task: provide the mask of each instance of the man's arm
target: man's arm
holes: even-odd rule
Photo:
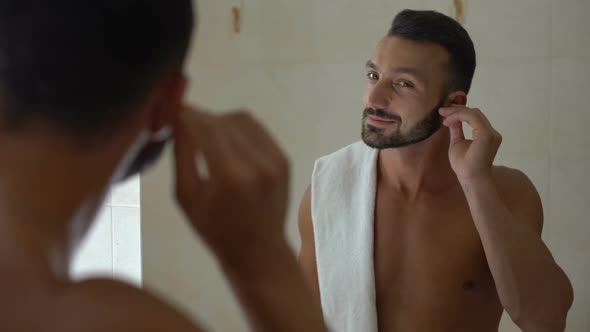
[[[489,266],[502,304],[515,323],[524,331],[564,331],[568,312],[573,300],[572,287],[566,275],[556,263],[541,238],[543,215],[540,199],[533,185],[525,175],[513,170],[502,169],[498,172],[496,181],[490,179],[464,183],[463,186],[476,227],[480,235]]]
[[[299,255],[299,261],[305,277],[313,292],[317,302],[321,307],[318,275],[317,270],[314,233],[311,210],[311,188],[308,187],[301,201],[299,209],[298,220],[299,231],[301,240],[301,249]]]
[[[44,309],[38,311],[45,313],[35,318],[39,326],[45,327],[45,331],[76,332],[80,331],[95,332],[109,331],[116,332],[138,331],[151,332],[161,331],[180,332],[200,332],[204,331],[186,316],[172,306],[154,296],[145,290],[141,290],[124,283],[107,279],[93,279],[78,283],[62,286],[49,297],[39,296],[38,306]],[[17,331],[9,328],[8,331]]]
[[[541,238],[543,215],[540,199],[533,185],[524,174],[510,170],[493,168],[493,162],[503,138],[491,125],[483,113],[478,109],[473,109],[458,105],[442,108],[439,113],[445,118],[443,123],[450,131],[449,161],[465,193],[475,225],[479,233],[492,275],[502,304],[515,323],[525,332],[554,331],[564,331],[568,312],[573,302],[573,293],[571,285],[566,275],[556,263]],[[462,125],[464,121],[473,128],[473,140],[465,139]]]
[[[254,331],[327,331],[324,326],[319,305],[314,299],[309,286],[303,277],[300,267],[294,254],[286,241],[281,241],[257,252],[245,254],[243,259],[220,259],[221,265],[249,318]]]
[[[188,110],[184,110],[175,129],[176,183],[177,198],[188,219],[218,259],[255,331],[311,331],[326,331],[320,308],[303,276],[294,254],[288,246],[284,227],[288,198],[289,167],[287,159],[265,129],[246,112],[239,112],[216,115]],[[196,157],[200,152],[209,168],[206,176],[197,170]]]

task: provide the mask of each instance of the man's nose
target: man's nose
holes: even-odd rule
[[[367,99],[367,103],[366,107],[377,109],[387,109],[391,101],[391,91],[387,87],[387,85],[379,81],[373,88],[370,92]]]

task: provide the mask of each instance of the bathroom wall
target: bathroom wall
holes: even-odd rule
[[[76,279],[84,279],[89,277],[102,276],[111,277],[126,281],[136,285],[141,285],[140,204],[140,177],[136,177],[113,187],[89,232],[77,252],[70,270],[72,276]]]
[[[496,163],[521,169],[531,177],[542,197],[546,216],[544,239],[574,284],[576,299],[569,317],[567,332],[590,332],[590,242],[586,240],[590,232],[590,179],[587,175],[590,164],[590,142],[587,79],[590,75],[590,19],[590,0],[498,0],[494,1],[408,0],[352,0],[330,1],[298,0],[217,0],[199,2],[200,16],[199,30],[187,70],[191,77],[190,100],[214,109],[248,107],[268,126],[291,157],[293,172],[291,204],[288,233],[294,248],[299,246],[295,216],[300,197],[308,184],[314,159],[359,139],[362,91],[364,84],[364,65],[379,38],[385,33],[393,16],[403,8],[434,9],[455,16],[458,3],[463,6],[464,23],[475,42],[479,63],[468,105],[481,108],[505,138]],[[169,157],[155,171],[142,178],[142,231],[143,277],[145,284],[215,331],[246,331],[243,318],[213,259],[178,213],[171,199],[172,164]],[[504,319],[501,332],[518,331],[509,320]],[[241,22],[234,22],[232,8],[239,9]]]

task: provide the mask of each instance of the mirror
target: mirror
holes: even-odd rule
[[[532,181],[540,196],[545,217],[543,239],[558,263],[566,272],[575,289],[575,303],[568,316],[568,331],[587,331],[590,327],[586,315],[590,293],[585,281],[590,279],[589,248],[586,242],[589,189],[585,174],[590,160],[586,147],[590,141],[585,125],[590,119],[586,108],[584,79],[590,75],[590,46],[585,42],[590,26],[583,13],[590,12],[590,3],[578,1],[553,2],[547,1],[496,2],[482,1],[354,1],[332,2],[302,1],[259,2],[247,1],[201,2],[202,19],[188,69],[193,80],[190,90],[190,99],[215,109],[249,108],[268,126],[289,154],[292,162],[293,179],[288,233],[294,248],[299,251],[300,243],[297,227],[297,212],[302,197],[311,180],[314,161],[360,140],[363,97],[367,82],[365,64],[373,55],[376,47],[389,28],[394,15],[406,8],[435,10],[460,19],[473,40],[477,57],[477,66],[467,105],[481,110],[504,139],[494,163],[520,170]],[[163,190],[168,184],[171,165],[168,158],[156,171],[142,178],[143,259],[145,283],[155,287],[194,314],[206,312],[213,326],[220,330],[237,331],[245,328],[230,293],[211,259],[182,223],[161,223],[162,218],[180,220],[168,198],[171,193]],[[484,287],[476,280],[457,280],[459,288]],[[518,331],[507,316],[503,318],[500,331]]]

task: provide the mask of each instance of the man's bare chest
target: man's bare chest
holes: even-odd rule
[[[374,234],[374,258],[377,293],[393,293],[398,300],[409,299],[416,300],[441,296],[447,297],[457,295],[471,297],[480,295],[484,296],[495,291],[479,235],[471,217],[467,203],[459,196],[430,200],[409,205],[385,194],[378,194],[375,211]]]

